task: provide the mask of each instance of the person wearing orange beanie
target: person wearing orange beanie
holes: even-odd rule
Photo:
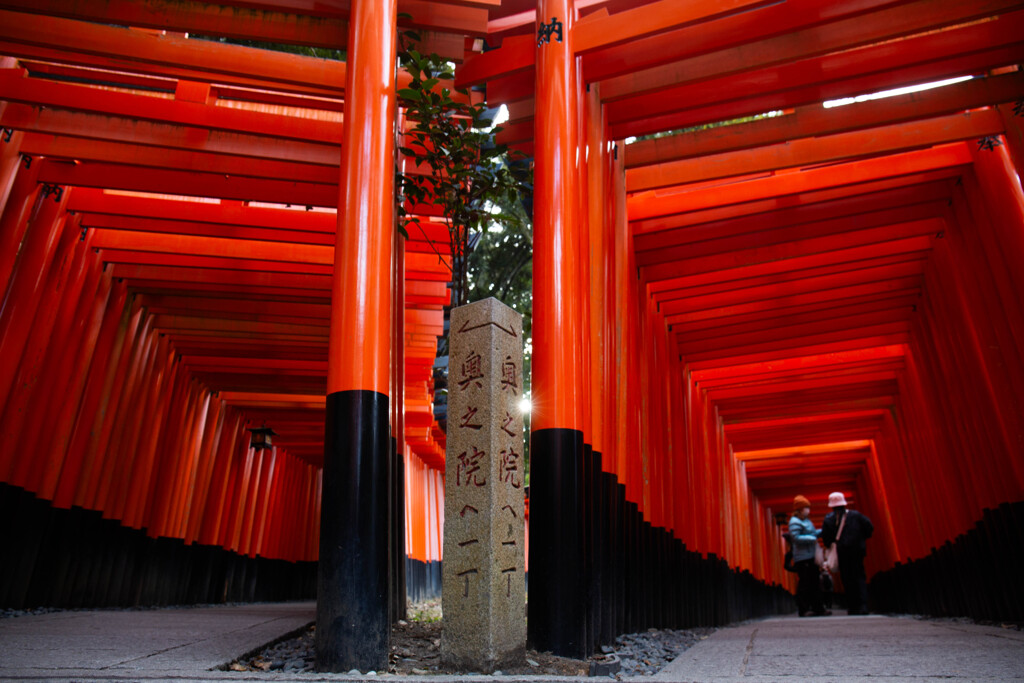
[[[793,551],[793,565],[798,575],[798,584],[796,596],[799,616],[822,616],[832,614],[824,608],[820,584],[820,571],[816,558],[816,548],[821,531],[817,529],[809,518],[811,507],[810,501],[804,495],[796,495],[793,504],[794,511],[789,523],[789,534]]]

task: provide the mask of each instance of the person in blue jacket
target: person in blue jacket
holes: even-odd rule
[[[798,584],[796,596],[799,616],[824,616],[832,613],[824,608],[821,590],[816,550],[821,531],[817,529],[809,518],[811,508],[809,500],[805,496],[797,495],[794,499],[794,512],[788,527],[793,553],[793,565],[798,575]]]

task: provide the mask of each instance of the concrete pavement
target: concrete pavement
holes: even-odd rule
[[[281,603],[177,609],[129,611],[108,610],[64,612],[0,619],[0,681],[122,681],[243,680],[264,682],[380,679],[436,683],[507,680],[578,682],[576,678],[552,677],[428,676],[416,677],[265,673],[220,671],[217,667],[304,627],[314,619],[314,603]],[[850,682],[997,681],[1024,680],[1024,633],[1015,630],[969,624],[877,616],[798,619],[794,616],[759,620],[720,630],[684,653],[655,677],[627,679],[634,682],[701,681],[715,682],[820,681]]]
[[[315,618],[315,602],[296,602],[147,610],[127,610],[65,611],[0,620],[0,680],[48,679],[53,680],[91,680],[203,678],[217,667],[310,624]]]
[[[961,680],[966,681],[1003,681],[1024,680],[1024,632],[989,626],[882,616],[848,616],[838,610],[836,616],[811,618],[784,617],[764,619],[721,630],[682,654],[654,678],[661,681],[738,681],[764,683],[771,681],[832,681],[909,682]]]

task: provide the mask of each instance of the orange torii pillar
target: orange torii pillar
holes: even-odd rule
[[[612,622],[611,565],[613,553],[610,546],[612,504],[615,480],[611,466],[612,455],[608,450],[607,425],[605,413],[607,404],[605,388],[612,385],[605,381],[606,360],[610,355],[608,350],[610,319],[607,314],[608,236],[609,216],[608,187],[611,157],[608,153],[606,127],[600,95],[600,85],[596,83],[591,87],[586,87],[582,112],[581,144],[584,139],[586,152],[580,156],[587,162],[586,224],[580,220],[581,232],[587,238],[580,240],[583,251],[582,260],[589,264],[584,286],[589,296],[589,312],[585,319],[589,328],[584,332],[589,338],[588,366],[589,384],[587,406],[591,416],[586,432],[593,446],[593,457],[590,467],[588,506],[591,519],[589,527],[590,591],[589,648],[595,649],[602,644],[610,644],[616,636]]]
[[[351,3],[345,100],[345,114],[330,333],[319,562],[316,643],[316,666],[319,671],[387,670],[390,636],[389,601],[389,467],[391,448],[389,394],[391,351],[392,267],[394,228],[394,134],[395,118],[396,0],[356,0]]]
[[[5,293],[17,260],[20,246],[28,226],[28,217],[35,205],[40,189],[37,179],[40,163],[32,164],[30,158],[21,154],[16,141],[12,135],[12,141],[4,144],[0,150],[0,302]],[[19,140],[23,133],[19,131],[17,135]]]
[[[390,623],[405,619],[407,615],[406,563],[405,540],[406,535],[405,516],[405,438],[404,434],[405,418],[405,320],[406,316],[405,297],[405,244],[403,240],[396,238],[393,257],[392,306],[392,338],[393,360],[391,366],[391,418],[392,434],[389,457],[391,461],[390,474],[391,495],[390,500],[390,613]]]
[[[582,340],[577,232],[578,94],[572,38],[574,0],[538,0],[535,141],[533,329],[531,459],[531,534],[528,642],[538,650],[580,658],[585,657],[586,586],[583,578],[582,489],[584,442],[582,412],[583,396],[579,396]]]

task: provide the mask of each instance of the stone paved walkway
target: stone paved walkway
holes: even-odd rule
[[[1003,628],[950,622],[879,616],[849,616],[837,611],[837,616],[801,619],[796,616],[766,619],[721,630],[684,653],[660,672],[656,679],[664,681],[741,681],[755,683],[774,681],[821,681],[908,682],[961,680],[966,681],[1001,681],[1024,680],[1024,632]]]
[[[154,610],[128,610],[66,611],[0,620],[0,681],[42,678],[57,680],[117,680],[123,678],[200,678],[208,675],[209,671],[267,643],[306,626],[315,619],[315,602],[275,603]]]

